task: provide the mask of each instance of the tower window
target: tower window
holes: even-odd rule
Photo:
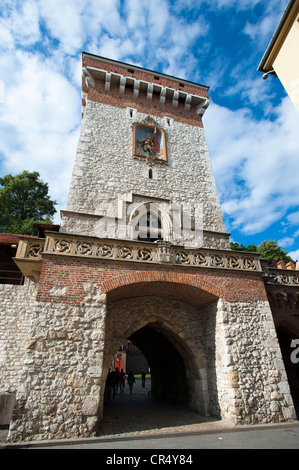
[[[154,242],[158,240],[164,240],[168,241],[171,239],[172,227],[171,219],[169,214],[166,209],[161,208],[159,204],[148,202],[139,205],[132,213],[129,220],[130,234],[132,240],[138,240],[146,242]]]
[[[135,229],[138,230],[138,240],[144,241],[153,242],[157,240],[163,239],[162,234],[162,229],[160,216],[149,211],[140,218]]]
[[[134,118],[136,115],[136,109],[128,107],[126,109],[126,117],[129,118]]]

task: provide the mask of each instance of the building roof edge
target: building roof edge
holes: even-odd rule
[[[262,58],[258,67],[257,71],[265,73],[265,72],[269,72],[269,70],[265,68],[265,64],[281,32],[287,18],[292,8],[295,4],[297,0],[290,0],[278,24],[272,37]]]
[[[176,77],[152,70],[139,66],[112,59],[111,59],[93,54],[85,51],[82,51],[82,56],[84,55],[99,59],[99,60],[104,61],[108,63],[121,64],[119,65],[125,66],[142,71],[142,70],[149,73],[156,75],[158,75],[177,81],[195,86],[199,88],[204,89],[208,91],[210,87],[205,85],[199,84],[182,78]]]

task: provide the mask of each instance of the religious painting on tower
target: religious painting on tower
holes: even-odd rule
[[[133,141],[133,155],[138,157],[142,157],[155,159],[166,162],[167,158],[165,140],[165,136],[163,131],[155,126],[139,125],[134,126]]]

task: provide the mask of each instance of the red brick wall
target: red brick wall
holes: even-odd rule
[[[171,103],[171,99],[166,99],[165,104],[161,105],[159,102],[159,96],[153,95],[152,100],[147,99],[145,91],[140,90],[138,98],[133,97],[133,90],[129,89],[125,90],[124,95],[119,95],[119,86],[112,84],[109,92],[105,92],[105,84],[99,80],[95,80],[95,88],[90,87],[88,91],[88,99],[118,107],[131,107],[136,108],[139,112],[159,116],[163,118],[165,116],[172,117],[181,122],[196,126],[203,127],[201,116],[197,115],[195,108],[191,107],[190,111],[185,111],[184,104],[179,103],[177,108],[173,107]],[[87,66],[101,69],[116,73],[139,80],[148,82],[178,90],[186,93],[193,94],[208,98],[208,91],[185,83],[181,85],[176,81],[170,78],[161,76],[157,80],[158,75],[148,73],[146,70],[134,70],[134,73],[130,72],[130,66],[121,66],[116,63],[112,65],[95,58],[83,56],[83,67]]]
[[[124,296],[154,295],[163,294],[173,298],[177,297],[195,304],[212,302],[217,296],[231,302],[247,302],[259,300],[268,300],[262,278],[260,274],[225,272],[193,269],[174,267],[163,267],[121,262],[109,262],[81,260],[51,256],[45,256],[39,284],[37,301],[57,301],[69,303],[79,303],[83,301],[85,294],[83,283],[93,283],[99,286],[100,293],[107,293],[113,301]],[[66,295],[56,295],[50,292],[52,287],[68,287]]]

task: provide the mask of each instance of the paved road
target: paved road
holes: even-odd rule
[[[126,390],[124,395],[117,394],[115,398],[105,405],[103,422],[101,424],[97,437],[72,441],[55,441],[33,442],[14,444],[6,444],[2,438],[0,446],[5,449],[19,448],[36,449],[99,449],[106,450],[113,449],[116,455],[116,450],[126,452],[130,449],[135,452],[154,449],[167,449],[175,451],[183,449],[299,449],[299,421],[288,424],[250,426],[234,428],[229,428],[221,421],[209,418],[204,418],[182,406],[155,399],[149,395],[150,383],[147,383],[145,388],[141,388],[141,383],[137,381],[134,387],[132,396]]]
[[[173,452],[167,452],[180,454],[179,450],[222,449],[299,449],[299,422],[287,425],[280,425],[256,426],[249,428],[244,428],[236,430],[221,429],[217,430],[191,433],[164,434],[147,436],[114,438],[93,438],[74,441],[46,443],[25,443],[19,446],[13,445],[3,445],[3,449],[12,449],[16,448],[29,449],[92,449],[112,450],[104,455],[138,455],[138,451],[145,450],[169,450]],[[124,454],[122,450],[126,451]]]

